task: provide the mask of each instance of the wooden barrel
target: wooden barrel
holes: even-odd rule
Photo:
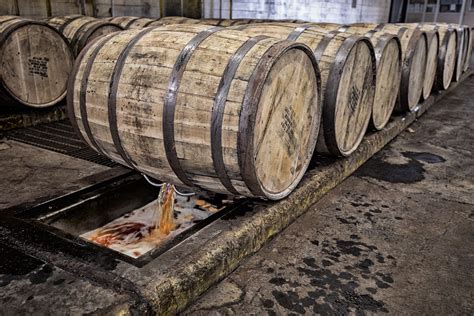
[[[456,61],[453,80],[457,83],[460,79],[464,68],[463,60],[464,62],[463,56],[465,43],[464,45],[465,38],[464,40],[464,31],[461,25],[457,24],[450,24],[449,26],[453,28],[457,35],[456,59]]]
[[[183,17],[175,16],[166,16],[168,17],[163,17],[147,24],[146,26],[160,26],[176,24],[195,24],[214,25],[212,24],[206,23],[202,23],[202,21],[201,20]]]
[[[367,38],[343,32],[328,32],[311,24],[260,23],[259,24],[242,25],[234,28],[254,36],[265,35],[283,39],[289,39],[307,44],[314,52],[321,71],[323,98],[323,113],[322,128],[316,149],[321,153],[330,154],[337,156],[348,156],[358,147],[366,131],[370,119],[375,89],[376,62],[372,45]]]
[[[464,61],[463,72],[466,72],[470,66],[472,54],[472,39],[473,41],[472,35],[472,31],[469,25],[463,25],[464,33],[465,45],[466,49],[465,57]]]
[[[402,75],[400,90],[399,101],[396,107],[398,112],[412,111],[416,110],[418,104],[421,98],[423,90],[428,47],[426,33],[418,28],[408,28],[403,26],[392,24],[370,24],[375,30],[397,35],[401,43],[403,60]]]
[[[439,36],[439,49],[437,65],[435,85],[434,86],[436,90],[446,90],[452,81],[456,64],[457,33],[447,24],[440,24],[424,23],[419,25],[421,29],[427,31],[437,31]]]
[[[464,69],[468,53],[469,32],[468,32],[467,28],[463,25],[459,25],[460,31],[463,35],[462,34],[463,39],[462,52],[462,58],[460,68],[461,73],[463,73],[465,71]]]
[[[438,62],[439,56],[439,51],[440,43],[438,30],[436,27],[432,27],[421,24],[415,23],[403,23],[397,24],[403,27],[414,28],[418,28],[425,32],[427,40],[428,49],[427,54],[424,81],[422,93],[422,99],[425,100],[430,96],[433,86],[435,82]]]
[[[221,23],[222,19],[201,19],[200,22],[200,24],[212,25],[217,26]]]
[[[220,21],[219,25],[222,26],[232,26],[245,25],[254,23],[258,23],[256,20],[252,19],[224,19]]]
[[[109,22],[119,26],[123,29],[127,29],[129,25],[135,21],[140,19],[140,17],[132,16],[117,16],[115,17],[107,18],[103,19],[106,20]]]
[[[341,29],[342,28],[347,25],[336,23],[321,23],[317,22],[319,23],[314,23],[315,26],[322,28],[328,31],[332,31]]]
[[[133,21],[127,25],[126,29],[141,29],[150,25],[151,23],[156,21],[156,19],[146,18],[142,17],[144,18],[139,18]]]
[[[434,83],[436,78],[437,64],[439,53],[439,33],[435,30],[425,30],[426,36],[427,36],[428,50],[426,61],[425,75],[422,96],[425,101],[430,95],[433,89]]]
[[[62,100],[66,96],[67,81],[73,66],[73,55],[65,38],[53,28],[42,22],[28,20],[12,16],[0,16],[0,99],[5,102],[16,101],[28,106],[37,108],[51,106]]]
[[[178,24],[200,24],[201,20],[197,19],[190,18],[177,16],[166,16],[168,17],[163,17],[159,19],[157,19],[157,22],[161,22],[163,24],[161,25]]]
[[[204,24],[219,26],[232,26],[248,24],[259,23],[308,23],[302,20],[288,19],[275,20],[271,19],[201,19],[199,23]]]
[[[201,24],[218,26],[222,26],[224,27],[229,26],[233,26],[249,24],[258,23],[302,23],[305,21],[291,19],[293,20],[284,19],[286,20],[253,19],[195,19],[177,16],[167,16],[159,19],[154,23],[149,26],[156,26],[174,24]]]
[[[123,28],[113,23],[87,16],[79,16],[75,16],[53,17],[47,21],[48,24],[54,27],[68,39],[74,54],[77,56],[81,50],[85,47],[85,45],[94,39],[110,33],[122,30]]]
[[[87,143],[93,148],[114,160],[160,180],[199,189],[241,195],[280,199],[289,194],[302,178],[312,156],[318,134],[321,109],[319,71],[311,50],[303,44],[266,37],[251,37],[241,32],[204,25],[171,25],[161,27],[127,31],[111,34],[93,43],[79,55],[70,84],[68,99],[69,115]]]
[[[401,44],[398,36],[380,31],[373,30],[369,27],[345,25],[344,26],[334,25],[341,31],[355,34],[364,35],[369,38],[374,48],[376,59],[377,69],[375,94],[371,117],[370,126],[376,130],[380,130],[384,128],[388,122],[392,114],[396,104],[400,86],[402,67],[402,53]]]

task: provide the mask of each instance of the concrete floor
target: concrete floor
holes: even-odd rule
[[[108,314],[113,314],[117,307],[132,300],[126,293],[118,293],[105,286],[96,285],[85,279],[67,272],[60,268],[28,255],[0,243],[0,251],[2,258],[0,262],[0,315],[82,315],[92,313],[103,315]]]
[[[473,156],[474,78],[471,77],[369,161],[352,176],[328,194],[278,236],[221,282],[206,293],[184,313],[189,315],[248,314],[344,314],[348,313],[433,314],[474,314],[474,165]]]
[[[79,189],[89,182],[88,178],[98,173],[106,171],[110,168],[93,163],[22,143],[10,140],[4,140],[0,142],[0,170],[2,170],[2,176],[0,182],[1,191],[0,192],[0,210],[6,208],[26,203],[30,203],[43,198],[66,193],[75,190]]]

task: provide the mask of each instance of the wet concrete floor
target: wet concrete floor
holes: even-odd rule
[[[371,159],[353,175],[329,193],[302,216],[221,282],[209,290],[183,313],[192,315],[247,314],[347,314],[387,313],[394,314],[474,314],[474,123],[474,78],[471,77]]]

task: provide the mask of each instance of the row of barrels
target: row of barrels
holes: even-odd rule
[[[47,29],[54,30],[73,47],[79,45],[69,52],[74,56],[79,53],[68,84],[68,111],[74,126],[85,142],[100,153],[122,164],[160,180],[198,189],[278,200],[288,195],[301,180],[315,151],[335,156],[348,156],[356,150],[367,130],[380,130],[387,124],[393,111],[415,111],[420,99],[428,97],[431,91],[446,89],[458,70],[464,70],[465,58],[470,57],[471,35],[464,36],[464,29],[442,24],[358,24],[348,25],[282,22],[266,23],[236,23],[228,27],[209,25],[208,20],[199,23],[157,21],[142,23],[142,27],[120,25],[118,21],[90,20],[79,26],[82,16],[49,19]],[[126,31],[109,30],[97,31],[95,24],[132,28]],[[18,54],[20,63],[36,54],[30,49]],[[59,65],[64,61],[57,56],[47,56]]]
[[[29,106],[38,107],[44,107],[54,105],[65,96],[65,88],[64,79],[69,73],[74,57],[78,55],[85,45],[96,38],[117,31],[125,29],[139,29],[150,26],[158,26],[170,24],[202,24],[243,28],[252,23],[251,28],[255,28],[255,24],[266,20],[217,20],[209,19],[201,20],[179,17],[166,17],[159,19],[155,19],[125,16],[102,19],[78,15],[51,18],[44,22],[26,20],[12,16],[0,16],[0,47],[13,43],[15,38],[22,41],[17,43],[20,51],[15,53],[21,56],[31,49],[28,44],[36,42],[43,43],[35,46],[35,50],[44,49],[37,52],[34,60],[23,63],[14,62],[14,57],[6,55],[4,63],[11,63],[12,67],[4,68],[5,73],[0,78],[4,82],[0,94],[4,98],[13,99]],[[423,95],[426,99],[430,92],[430,80],[434,80],[432,74],[436,66],[436,86],[446,89],[451,81],[450,69],[453,69],[455,80],[459,80],[461,73],[466,70],[470,62],[469,58],[472,47],[471,30],[467,27],[444,24],[403,24],[404,29],[397,31],[399,26],[392,26],[401,40],[401,44],[408,44],[408,39],[414,42],[417,36],[411,36],[414,31],[405,32],[406,28],[420,28],[430,45],[427,49],[429,53]],[[377,28],[382,28],[384,32],[388,33],[387,29],[380,25],[366,24],[348,26],[333,24],[316,24],[331,32],[339,30],[344,31],[362,33]],[[403,100],[403,104],[416,104],[416,93],[405,93],[401,92],[402,97],[411,100]],[[54,28],[63,35],[62,39],[50,29],[46,30],[45,23]],[[65,47],[64,38],[72,50],[72,57]],[[49,68],[49,79],[45,78],[44,68]],[[55,66],[54,61],[61,62],[61,71]],[[299,20],[286,20],[288,22],[303,24]],[[454,65],[446,61],[454,58],[456,61]],[[24,74],[16,68],[29,69]],[[37,56],[42,56],[46,59],[40,62]],[[406,84],[412,82],[406,78],[402,81]],[[437,44],[439,57],[436,61],[436,51]],[[5,52],[12,51],[6,46]],[[411,87],[402,87],[403,91]],[[39,66],[44,71],[37,71]],[[15,84],[20,81],[26,84]],[[403,75],[408,76],[407,70]],[[415,86],[412,91],[418,90]],[[36,37],[36,32],[41,37]],[[35,75],[35,71],[40,73]]]
[[[241,24],[223,28],[201,23],[187,23],[138,28],[105,37],[84,50],[76,65],[68,101],[70,114],[84,140],[97,151],[120,163],[160,180],[197,189],[272,199],[281,199],[291,192],[303,176],[314,151],[335,156],[348,156],[356,150],[370,125],[372,130],[383,129],[396,106],[399,111],[415,111],[423,94],[426,98],[432,90],[438,69],[452,79],[456,63],[456,41],[448,59],[439,55],[440,42],[434,40],[442,31],[451,32],[451,27],[410,25],[374,24],[340,25],[305,23],[280,23]],[[446,89],[448,84],[435,89]]]

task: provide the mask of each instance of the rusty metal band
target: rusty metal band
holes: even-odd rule
[[[190,187],[197,187],[187,176],[179,161],[175,145],[174,123],[174,119],[176,107],[177,95],[182,77],[184,73],[187,64],[197,47],[207,38],[212,34],[224,28],[218,27],[213,27],[199,33],[189,41],[180,53],[174,65],[169,79],[168,86],[164,102],[162,123],[163,129],[163,140],[167,159],[171,168],[181,182]]]
[[[80,15],[77,16],[75,16],[70,18],[62,24],[61,25],[58,29],[59,32],[62,33],[63,33],[65,29],[69,24],[78,19],[84,17]]]
[[[111,77],[109,88],[108,101],[108,118],[110,131],[113,143],[115,148],[122,159],[128,166],[138,171],[137,165],[126,151],[123,146],[118,130],[117,113],[117,93],[120,80],[125,63],[130,51],[142,37],[154,29],[152,28],[148,28],[136,34],[133,38],[122,50],[117,58]]]
[[[322,55],[329,44],[334,37],[335,36],[341,32],[337,30],[329,32],[326,34],[325,34],[323,38],[319,43],[314,51],[315,56],[317,61],[319,62]]]
[[[125,24],[125,26],[123,26],[123,29],[128,29],[130,26],[132,24],[138,20],[142,18],[139,17],[137,17],[130,20],[130,21]],[[119,25],[121,26],[120,23]]]
[[[234,187],[227,173],[223,157],[222,138],[222,126],[227,98],[231,85],[237,70],[242,60],[251,49],[259,42],[270,37],[261,35],[251,38],[242,44],[232,57],[230,59],[225,69],[218,87],[212,111],[211,128],[211,149],[214,168],[221,182],[228,191],[236,195],[241,195]]]
[[[95,47],[90,55],[87,60],[82,77],[80,86],[79,105],[81,120],[88,139],[89,141],[97,151],[106,156],[105,152],[104,152],[95,139],[92,133],[89,122],[88,117],[86,105],[86,98],[88,81],[89,75],[91,71],[94,64],[95,59],[100,51],[113,37],[113,35],[101,41],[96,47]]]
[[[291,40],[294,41],[298,39],[300,35],[313,25],[309,24],[306,24],[304,25],[299,26],[288,35],[287,40]]]

